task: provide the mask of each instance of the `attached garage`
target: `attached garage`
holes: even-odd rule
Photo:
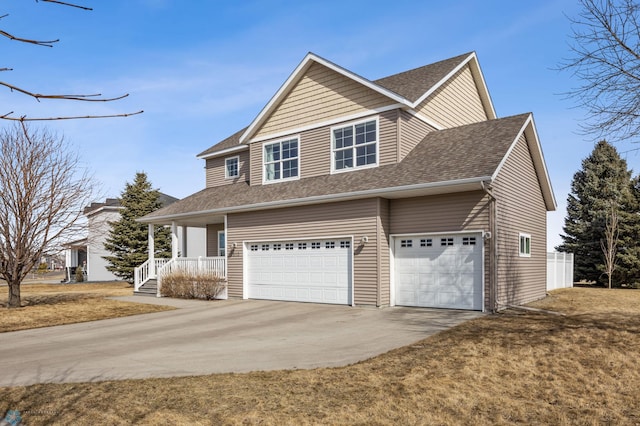
[[[352,240],[342,239],[295,240],[287,241],[253,242],[245,243],[248,298],[288,301],[340,304],[352,304]]]
[[[476,310],[483,310],[483,241],[481,233],[466,233],[464,234],[420,235],[398,236],[394,237],[394,269],[395,305],[408,306]]]

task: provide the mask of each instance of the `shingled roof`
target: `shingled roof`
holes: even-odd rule
[[[522,130],[531,114],[524,114],[505,118],[486,121],[429,133],[400,163],[345,173],[331,174],[270,185],[251,185],[240,183],[207,188],[179,201],[145,216],[143,222],[160,222],[164,219],[213,212],[229,212],[257,208],[262,204],[280,202],[284,205],[305,202],[320,202],[332,198],[363,196],[374,196],[388,190],[389,192],[418,185],[425,185],[452,182],[489,180]]]
[[[239,146],[240,142],[240,138],[247,128],[246,127],[241,130],[237,132],[220,142],[216,144],[204,151],[197,155],[197,157],[204,157],[214,153],[222,151],[231,148]]]
[[[444,78],[466,60],[467,60],[472,53],[471,52],[459,56],[403,72],[379,79],[372,82],[394,92],[411,101],[412,103],[416,101]]]

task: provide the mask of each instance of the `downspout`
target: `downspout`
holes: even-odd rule
[[[497,310],[497,279],[498,275],[497,270],[497,248],[498,240],[497,236],[496,199],[491,190],[491,182],[482,181],[481,184],[483,190],[489,198],[489,218],[490,242],[489,289],[489,307],[490,312],[495,313]]]

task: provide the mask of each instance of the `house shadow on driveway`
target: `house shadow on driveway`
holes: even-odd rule
[[[141,378],[201,375],[219,373],[344,366],[370,358],[396,348],[414,343],[440,331],[484,314],[479,312],[398,307],[384,309],[256,300],[190,301],[161,298],[123,297],[115,299],[177,306],[177,310],[84,323],[4,333],[0,354],[5,371],[11,371],[12,375],[0,377],[0,386],[14,386],[51,382],[77,382]]]

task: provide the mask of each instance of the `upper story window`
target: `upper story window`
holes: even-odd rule
[[[295,179],[299,177],[299,163],[298,138],[266,144],[264,146],[263,160],[264,168],[264,182],[271,182],[291,179]]]
[[[378,150],[378,123],[376,119],[363,122],[355,123],[351,125],[332,129],[332,165],[333,171],[342,171],[366,167],[376,166],[378,162],[378,158],[377,154]]]
[[[235,178],[239,176],[239,156],[230,157],[225,159],[225,179]]]

